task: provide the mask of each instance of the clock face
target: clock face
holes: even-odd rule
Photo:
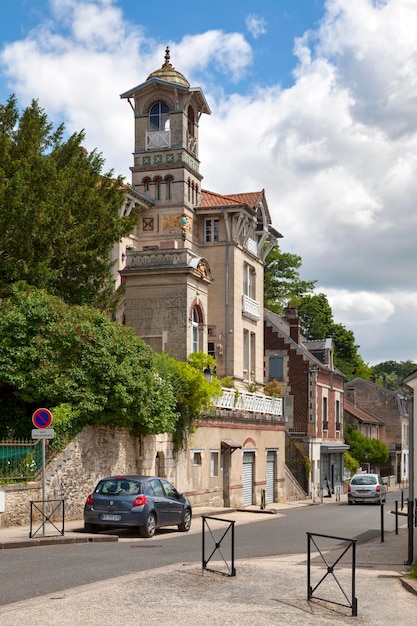
[[[142,225],[142,230],[145,231],[153,231],[154,229],[154,218],[143,218]]]

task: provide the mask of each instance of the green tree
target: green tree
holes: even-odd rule
[[[179,450],[183,448],[189,433],[193,432],[197,421],[213,406],[213,397],[221,396],[221,384],[217,376],[213,376],[211,381],[205,380],[204,369],[208,367],[214,368],[215,362],[214,357],[200,352],[191,354],[188,362],[178,361],[165,353],[158,354],[155,356],[158,369],[163,377],[171,384],[176,400],[175,408],[177,415],[177,420],[174,435],[175,448]]]
[[[346,470],[350,472],[351,476],[357,473],[360,467],[360,463],[348,452],[344,452],[344,466]]]
[[[389,452],[388,447],[384,443],[377,439],[373,439],[365,436],[360,431],[348,423],[345,428],[345,438],[346,442],[350,447],[349,451],[351,456],[358,461],[359,464],[366,463],[373,465],[375,465],[386,462],[389,458]]]
[[[46,406],[58,415],[57,424],[69,433],[75,434],[86,425],[104,425],[127,428],[136,433],[148,434],[174,431],[177,423],[176,400],[170,382],[162,377],[156,366],[154,353],[131,329],[109,321],[105,315],[92,308],[66,305],[61,299],[23,283],[16,283],[11,289],[10,298],[0,300],[0,437],[29,435],[31,428],[31,414],[36,407]]]
[[[301,257],[295,254],[281,252],[278,243],[271,250],[267,256],[264,271],[264,306],[268,309],[278,314],[282,314],[284,308],[288,301],[312,291],[314,288],[316,281],[306,281],[300,279],[299,271],[302,263]]]
[[[381,385],[383,385],[396,392],[402,392],[401,383],[402,380],[417,369],[417,363],[410,360],[398,362],[391,360],[377,364],[372,367],[372,373],[376,378],[376,382]]]
[[[84,132],[75,133],[65,142],[63,125],[54,130],[45,113],[35,100],[20,114],[15,96],[11,96],[6,105],[0,105],[0,296],[5,296],[5,287],[17,281],[23,280],[54,295],[58,295],[67,303],[92,305],[103,310],[109,306],[112,293],[110,252],[113,244],[129,233],[137,219],[137,211],[125,218],[118,215],[124,196],[122,177],[113,178],[112,172],[103,173],[104,158],[94,150],[89,155],[82,147]]]
[[[356,344],[353,331],[349,330],[343,325],[334,323],[332,310],[325,294],[321,293],[313,295],[307,295],[301,298],[297,302],[299,315],[301,319],[301,329],[304,336],[310,340],[317,340],[321,339],[332,338],[334,343],[334,363],[342,372],[349,379],[359,376],[369,379],[371,374],[371,369],[365,363],[359,353],[359,345]]]

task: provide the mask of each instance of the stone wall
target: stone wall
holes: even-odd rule
[[[101,477],[116,474],[137,474],[140,462],[138,439],[130,435],[128,431],[118,430],[114,431],[104,428],[86,428],[59,455],[48,464],[46,474],[46,500],[65,500],[65,520],[82,519],[84,503],[86,498]],[[30,524],[30,500],[41,500],[41,483],[31,483],[26,485],[12,485],[0,486],[0,490],[5,492],[5,510],[0,515],[0,525],[5,526]]]

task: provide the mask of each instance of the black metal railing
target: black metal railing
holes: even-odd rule
[[[65,517],[65,507],[64,500],[38,500],[36,501],[30,501],[30,527],[29,538],[33,538],[40,530],[45,536],[46,524],[48,524],[54,528],[60,535],[64,535]],[[35,518],[39,518],[40,517],[41,521],[37,529],[33,533],[33,529],[35,522]]]
[[[346,538],[307,532],[308,541],[307,550],[308,554],[307,565],[307,595],[308,601],[315,600],[319,600],[339,606],[350,608],[352,612],[352,616],[357,616],[357,602],[355,585],[356,571],[356,539]],[[351,569],[351,583],[350,598],[343,588],[340,581],[335,573],[336,567],[349,550],[352,550]],[[346,605],[331,597],[325,598],[314,594],[317,590],[324,582],[328,576],[332,577],[346,602]],[[314,586],[312,583],[312,566],[311,559],[312,545],[316,548],[318,555],[321,557],[320,564],[325,566],[325,572]],[[345,544],[337,558],[330,564],[328,556],[333,554],[326,545],[326,556],[323,551],[323,547],[319,547],[318,542],[318,538],[337,541],[338,544]],[[328,589],[333,589],[330,585]]]
[[[298,440],[294,441],[286,432],[285,457],[286,465],[306,494],[308,493],[308,479],[306,471],[306,458],[308,458],[308,449],[305,448],[305,442]]]
[[[202,516],[202,570],[205,570],[226,575],[231,577],[236,576],[236,571],[234,561],[234,541],[235,543],[234,528],[235,522],[230,520],[226,520],[222,518],[207,516]],[[207,567],[209,563],[215,555],[220,556],[226,567],[226,571]],[[210,520],[221,522],[227,525],[225,529],[223,525],[220,529],[215,529],[208,524]],[[230,545],[222,545],[226,538],[230,537]],[[211,546],[207,549],[206,543],[208,543],[207,538],[211,540]],[[227,549],[228,553],[225,555]]]

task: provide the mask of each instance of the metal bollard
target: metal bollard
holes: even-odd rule
[[[266,492],[263,488],[261,491],[261,502],[260,506],[261,510],[264,510],[266,505]]]

